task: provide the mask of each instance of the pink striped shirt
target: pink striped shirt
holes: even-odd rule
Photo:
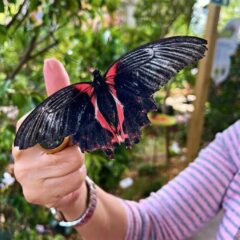
[[[215,140],[202,150],[196,160],[187,168],[175,178],[157,192],[152,194],[147,198],[137,202],[125,200],[123,201],[128,217],[128,228],[125,240],[171,240],[186,239],[192,235],[217,214],[220,209],[224,208],[224,215],[216,233],[216,240],[227,240],[234,239],[240,227],[240,120],[221,133],[217,134]]]

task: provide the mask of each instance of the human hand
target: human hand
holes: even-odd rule
[[[78,146],[70,146],[54,154],[48,154],[38,145],[25,150],[21,150],[17,147],[13,147],[12,151],[15,162],[14,165],[14,171],[16,178],[23,188],[23,194],[28,202],[41,205],[48,207],[53,207],[64,210],[73,204],[77,199],[82,198],[82,208],[84,209],[86,201],[86,187],[83,183],[86,176],[86,169],[84,164],[83,155]],[[50,95],[62,88],[70,84],[69,77],[62,64],[54,59],[49,59],[44,62],[44,76],[47,94]],[[26,115],[20,119],[17,124],[18,129],[26,116]]]

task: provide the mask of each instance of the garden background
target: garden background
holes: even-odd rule
[[[42,71],[44,58],[54,57],[60,60],[68,71],[72,83],[91,80],[91,69],[97,66],[103,73],[111,63],[123,54],[141,44],[164,37],[176,35],[195,35],[202,37],[206,22],[201,22],[194,18],[193,13],[194,0],[147,0],[141,1],[133,0],[129,1],[119,0],[46,0],[38,1],[2,0],[0,4],[0,195],[0,239],[77,239],[74,230],[60,228],[45,208],[28,204],[23,197],[21,187],[8,173],[12,175],[12,163],[11,148],[15,133],[15,125],[18,118],[32,109],[46,97]],[[86,154],[86,161],[90,177],[105,190],[122,197],[135,200],[148,196],[150,192],[155,191],[180,172],[188,163],[185,156],[187,132],[189,119],[193,110],[194,92],[197,70],[197,65],[189,67],[181,72],[165,87],[158,92],[155,97],[158,105],[158,114],[152,116],[153,125],[144,129],[140,143],[129,150],[119,147],[115,159],[110,161],[100,152]],[[205,107],[205,122],[201,145],[204,146],[213,139],[215,134],[224,129],[240,117],[240,46],[233,57],[230,72],[226,81],[217,86],[211,83],[209,97]],[[219,24],[219,32],[230,19],[240,16],[240,0],[234,0],[227,6],[222,8]],[[202,11],[208,11],[206,6]]]

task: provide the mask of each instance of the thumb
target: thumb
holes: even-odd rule
[[[46,59],[44,62],[44,66],[43,71],[46,89],[48,96],[49,96],[59,90],[69,85],[70,83],[69,77],[62,63],[59,61],[53,58],[49,58],[51,59]]]
[[[59,90],[64,87],[68,86],[70,83],[70,81],[67,73],[62,63],[57,60],[53,58],[49,58],[44,61],[44,66],[43,71],[46,88],[46,89],[48,96]],[[29,111],[28,113],[23,116],[18,120],[16,128],[18,131],[18,129],[22,123],[30,113]]]

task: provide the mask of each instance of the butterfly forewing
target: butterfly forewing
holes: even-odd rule
[[[194,63],[203,57],[206,50],[206,40],[194,37],[189,37],[175,37],[163,39],[155,42],[147,44],[132,51],[121,58],[114,63],[105,74],[106,82],[112,83],[114,82],[116,89],[123,88],[131,91],[137,95],[151,95],[175,75],[175,74],[186,66]]]
[[[15,146],[19,146],[20,149],[25,149],[29,147],[33,146],[38,143],[46,143],[47,141],[51,142],[63,137],[75,134],[79,128],[82,123],[82,118],[83,114],[86,110],[86,106],[90,104],[89,90],[93,89],[90,83],[81,83],[79,84],[75,84],[64,88],[52,95],[34,109],[27,117],[22,124],[17,132],[16,137],[14,143]],[[77,87],[81,85],[81,88]]]

